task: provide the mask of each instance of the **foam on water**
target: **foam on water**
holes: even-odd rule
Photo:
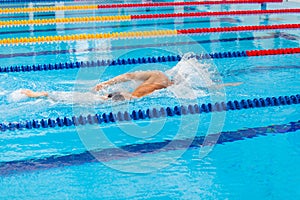
[[[14,91],[10,94],[9,94],[7,99],[9,103],[10,102],[20,102],[25,100],[29,98],[24,94],[21,93],[21,90],[23,89],[19,89],[19,90]]]
[[[190,99],[194,99],[200,97],[206,96],[208,95],[206,91],[207,88],[215,85],[211,77],[212,73],[210,71],[211,65],[204,63],[200,63],[200,61],[195,58],[192,53],[189,53],[184,55],[180,62],[175,66],[171,69],[166,71],[165,73],[168,77],[174,81],[174,84],[167,89],[172,92],[177,98]]]
[[[103,102],[100,95],[90,92],[80,93],[82,92],[69,92],[55,91],[57,92],[53,92],[49,93],[49,97],[52,101],[59,102],[67,103],[80,104],[87,104]]]

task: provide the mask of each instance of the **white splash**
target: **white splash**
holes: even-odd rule
[[[8,99],[7,97],[8,102],[19,102],[24,100],[28,98],[26,95],[21,93],[21,91],[22,89],[18,90],[17,90],[8,95]]]
[[[209,70],[211,66],[208,64],[199,62],[192,53],[189,53],[184,55],[180,62],[175,66],[171,69],[166,71],[165,74],[173,80],[174,84],[167,89],[173,92],[177,98],[194,99],[203,96],[207,96],[205,89],[215,84],[212,80],[211,76],[211,72]]]
[[[102,102],[101,96],[98,94],[97,94],[90,92],[83,92],[85,93],[77,92],[67,92],[58,91],[54,92],[50,92],[49,95],[50,100],[57,102],[71,103],[76,104],[89,104],[93,103]]]

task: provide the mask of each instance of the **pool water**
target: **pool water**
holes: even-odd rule
[[[209,113],[94,125],[0,131],[0,199],[7,199],[182,199],[299,199],[300,170],[297,168],[300,163],[300,134],[299,129],[287,131],[281,134],[274,131],[274,127],[287,127],[292,122],[298,123],[300,106],[292,105]],[[62,117],[83,116],[113,112],[166,107],[248,99],[287,96],[299,94],[300,84],[300,54],[214,59],[196,59],[192,55],[208,53],[287,48],[298,48],[300,44],[300,29],[282,29],[280,30],[268,30],[169,36],[165,37],[135,38],[113,40],[105,39],[47,43],[23,44],[11,46],[0,46],[0,55],[1,67],[101,60],[179,55],[185,57],[181,61],[171,62],[42,71],[0,73],[0,123],[6,123]],[[286,24],[298,24],[300,19],[299,13],[284,13],[286,14],[230,15],[212,17],[135,20],[120,22],[98,22],[74,24],[62,24],[10,27],[1,27],[0,38],[33,37],[42,36],[158,30],[175,30],[194,28]],[[169,73],[172,69],[177,76],[176,84],[169,88],[161,90],[143,98],[123,102],[101,101],[92,98],[96,95],[90,92],[95,84],[121,74],[141,70],[160,70]],[[162,13],[179,13],[238,10],[261,10],[261,4],[225,4],[176,7],[133,8],[31,13],[0,14],[1,20],[21,20],[116,15],[136,15]],[[17,7],[82,5],[110,3],[105,1],[80,2],[62,1],[60,2],[18,3],[3,3],[0,8]],[[29,99],[20,94],[20,89],[30,89],[36,91],[48,91],[55,99]],[[266,9],[293,8],[300,8],[299,2],[269,3]],[[103,92],[103,94],[115,90],[132,90],[138,83],[134,82],[115,86]],[[240,86],[215,89],[207,89],[203,87],[236,82],[242,82]],[[141,1],[115,1],[113,3],[137,3]],[[243,139],[233,136],[236,134],[246,134]],[[252,131],[256,131],[256,137],[248,135]],[[199,145],[196,141],[207,141]]]

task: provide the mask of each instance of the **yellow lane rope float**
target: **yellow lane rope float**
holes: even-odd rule
[[[25,44],[46,43],[50,43],[68,41],[86,40],[105,39],[112,39],[133,38],[151,37],[168,36],[175,35],[177,34],[177,30],[156,30],[152,31],[148,31],[126,32],[120,32],[108,33],[86,34],[62,35],[50,36],[29,37],[15,38],[9,38],[1,39],[0,41],[0,45],[12,45]]]
[[[132,20],[130,15],[125,15],[123,16],[101,16],[83,17],[65,18],[45,19],[25,20],[14,20],[4,21],[0,21],[0,26],[3,27],[21,26],[34,25],[44,25],[53,24],[78,23],[97,22],[117,21],[128,21]]]
[[[18,13],[37,12],[42,12],[61,11],[65,11],[70,10],[68,11],[85,10],[94,10],[98,9],[98,6],[96,5],[75,5],[73,6],[55,6],[35,7],[30,7],[12,8],[8,8],[0,9],[0,14],[5,14]]]

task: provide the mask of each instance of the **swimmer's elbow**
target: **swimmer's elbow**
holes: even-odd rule
[[[149,93],[141,92],[133,92],[132,95],[133,98],[140,98],[145,96]]]
[[[121,75],[122,78],[126,80],[130,80],[135,78],[135,75],[132,73],[127,73],[123,75]]]

